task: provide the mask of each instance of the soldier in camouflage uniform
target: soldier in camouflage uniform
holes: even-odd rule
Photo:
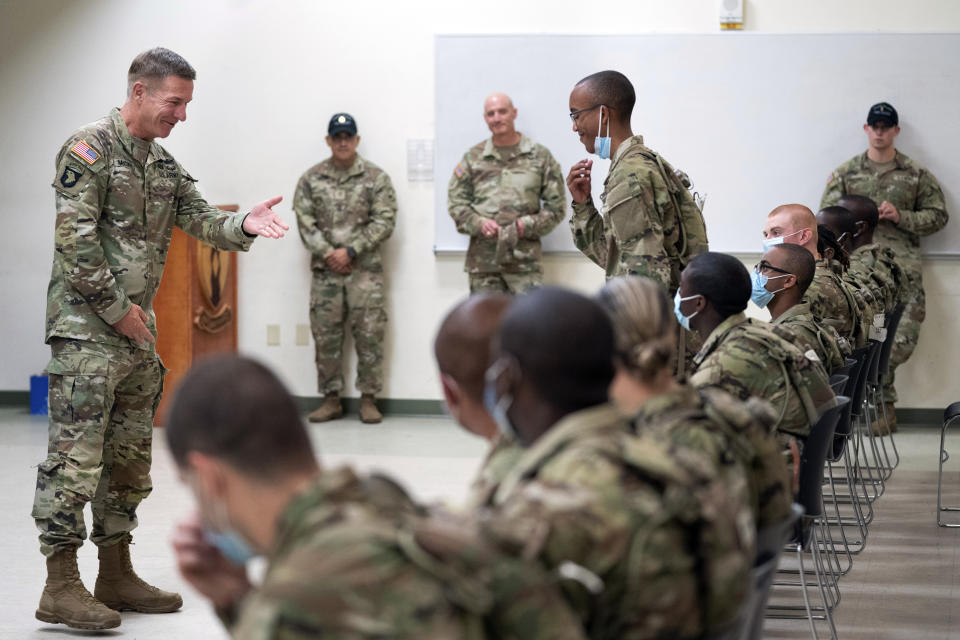
[[[509,97],[495,92],[484,101],[484,118],[493,136],[468,150],[455,168],[448,187],[448,210],[459,232],[470,236],[465,265],[471,293],[486,292],[522,293],[542,284],[541,247],[540,238],[555,228],[564,217],[566,206],[561,168],[548,150],[514,129],[517,111]]]
[[[808,302],[815,318],[836,329],[838,333],[855,347],[863,346],[868,338],[860,330],[860,311],[852,293],[843,287],[839,277],[819,253],[816,217],[809,208],[798,204],[789,204],[777,207],[768,216],[763,231],[763,248],[765,252],[774,246],[784,243],[797,244],[807,249],[817,261],[814,277],[805,295],[804,301]]]
[[[39,466],[32,515],[40,532],[41,551],[47,558],[47,579],[36,618],[87,630],[117,627],[121,620],[113,609],[168,613],[181,607],[181,596],[151,587],[136,576],[129,562],[130,533],[137,525],[136,509],[152,488],[150,476],[153,418],[160,398],[165,370],[154,349],[156,326],[152,304],[159,285],[174,225],[221,250],[248,250],[255,235],[280,238],[287,227],[270,209],[280,197],[259,204],[248,214],[229,214],[206,203],[195,186],[196,181],[158,142],[186,117],[186,104],[191,100],[195,71],[180,55],[159,47],[136,56],[128,73],[128,98],[122,107],[73,133],[57,154],[55,252],[48,292],[46,334],[53,356],[48,366],[50,419],[48,455]],[[93,524],[91,539],[99,547],[100,571],[93,596],[84,588],[77,571],[76,552],[87,536],[82,511],[86,502],[92,502]]]
[[[332,156],[307,170],[298,181],[294,199],[300,237],[311,255],[312,282],[310,304],[310,320],[315,343],[318,388],[325,401],[307,417],[313,422],[322,422],[341,417],[344,410],[341,404],[344,327],[349,316],[358,358],[356,386],[361,393],[360,418],[364,423],[378,423],[383,419],[374,401],[383,384],[383,344],[387,319],[383,269],[379,246],[393,233],[397,209],[396,196],[389,175],[356,152],[360,139],[355,121],[348,113],[337,113],[329,121],[327,140]]]
[[[399,486],[384,476],[360,477],[348,468],[320,470],[293,399],[275,376],[259,364],[230,354],[203,362],[187,374],[171,410],[167,437],[174,460],[196,497],[200,512],[183,520],[174,534],[174,548],[182,576],[211,601],[233,637],[242,640],[291,640],[303,638],[400,639],[421,640],[525,638],[578,640],[586,636],[551,578],[527,562],[509,558],[479,538],[477,529],[451,516],[432,517]],[[265,554],[268,565],[261,585],[252,587],[244,564],[253,554]],[[233,394],[219,393],[224,387],[236,390]]]
[[[888,246],[884,246],[874,241],[874,235],[879,223],[879,211],[875,203],[865,196],[849,195],[840,199],[840,206],[847,214],[856,230],[851,239],[849,273],[860,282],[874,290],[881,303],[879,311],[889,314],[908,299],[908,281],[906,273],[899,266],[896,253]]]
[[[605,403],[613,374],[614,334],[603,308],[580,295],[560,289],[544,288],[517,299],[505,315],[495,345],[495,362],[488,371],[485,398],[501,429],[512,432],[525,451],[490,492],[481,515],[486,533],[514,552],[536,558],[569,579],[563,586],[592,638],[697,638],[725,632],[737,617],[744,598],[746,573],[753,559],[754,522],[747,504],[738,500],[706,456],[649,433],[638,434],[614,406]]]
[[[813,279],[816,264],[813,256],[804,247],[786,243],[772,248],[764,254],[751,275],[754,285],[751,298],[758,307],[768,309],[771,315],[771,325],[774,331],[798,347],[811,359],[815,358],[821,362],[827,372],[844,365],[846,356],[852,353],[850,345],[831,327],[816,320],[811,312],[809,303],[802,301],[806,291]]]
[[[611,162],[601,198],[604,211],[598,211],[591,197],[591,178],[592,160],[582,160],[573,166],[567,176],[567,184],[573,200],[573,215],[570,222],[575,244],[592,261],[605,270],[607,277],[631,274],[649,277],[660,283],[672,297],[679,284],[680,272],[691,258],[708,250],[705,224],[693,197],[670,165],[655,152],[644,146],[642,136],[632,134],[630,120],[635,101],[634,88],[626,77],[616,71],[603,71],[582,79],[571,92],[569,104],[573,128],[587,151]]]
[[[596,298],[613,320],[617,344],[616,375],[610,389],[611,399],[625,416],[632,418],[634,429],[641,435],[651,433],[668,439],[674,444],[701,452],[714,462],[717,472],[731,489],[744,482],[757,529],[781,523],[791,512],[790,480],[772,428],[776,418],[769,404],[757,399],[742,402],[719,389],[697,390],[673,379],[671,361],[676,349],[677,324],[665,291],[651,279],[634,276],[619,276],[609,280]]]
[[[466,430],[487,440],[490,447],[472,485],[467,503],[468,507],[485,502],[490,492],[490,488],[498,483],[522,453],[522,449],[510,435],[501,433],[483,401],[484,375],[490,364],[490,343],[513,297],[502,293],[483,293],[473,295],[456,305],[443,320],[436,336],[434,348],[446,405],[452,417]]]
[[[922,263],[919,243],[921,237],[937,232],[945,226],[948,220],[944,195],[934,175],[894,148],[894,140],[900,131],[898,114],[890,104],[882,102],[871,106],[864,129],[870,145],[866,152],[852,158],[831,173],[821,200],[821,208],[838,203],[842,196],[850,194],[863,195],[878,203],[880,222],[875,235],[878,244],[891,248],[896,254],[899,266],[906,275],[908,298],[897,330],[888,373],[885,377],[883,393],[887,416],[893,416],[897,396],[895,388],[895,369],[909,358],[916,346],[921,324],[925,317],[925,297],[922,280]]]
[[[694,361],[695,368],[689,382],[697,388],[718,386],[744,401],[753,395],[770,403],[778,416],[774,427],[780,435],[781,443],[788,447],[791,437],[804,441],[821,413],[833,405],[834,395],[822,364],[805,356],[797,347],[781,337],[765,322],[747,318],[743,312],[751,295],[751,279],[745,267],[733,257],[717,253],[708,253],[695,258],[684,272],[675,307],[679,321],[687,323],[706,340]]]

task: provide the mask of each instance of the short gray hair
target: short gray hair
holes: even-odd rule
[[[157,47],[141,53],[135,57],[130,66],[128,73],[128,82],[127,95],[131,95],[134,84],[138,81],[142,81],[146,79],[154,79],[161,80],[167,76],[174,75],[189,80],[196,80],[196,71],[182,56],[168,49],[161,47]]]

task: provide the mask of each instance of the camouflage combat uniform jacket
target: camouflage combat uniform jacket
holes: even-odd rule
[[[471,485],[466,503],[467,509],[472,509],[488,503],[497,487],[523,453],[524,449],[516,440],[499,434],[488,451]]]
[[[891,169],[879,174],[865,152],[851,159],[836,169],[830,176],[821,200],[821,208],[837,204],[844,194],[862,195],[873,199],[878,206],[885,200],[894,205],[900,214],[900,222],[896,224],[882,219],[875,232],[875,241],[894,250],[900,264],[907,273],[912,285],[921,286],[921,259],[919,241],[921,237],[937,232],[945,226],[948,220],[944,195],[936,177],[898,150]]]
[[[576,247],[605,271],[607,278],[623,275],[637,275],[649,277],[658,282],[672,295],[679,286],[680,273],[690,259],[708,250],[705,224],[689,192],[677,178],[672,167],[653,151],[643,145],[643,137],[638,135],[625,140],[618,148],[612,160],[601,197],[604,211],[599,212],[591,198],[584,203],[574,203],[570,224]],[[685,221],[682,211],[688,212]]]
[[[584,622],[590,637],[599,639],[698,638],[730,622],[743,602],[746,574],[753,559],[754,530],[749,506],[736,501],[706,458],[691,449],[676,447],[653,436],[637,437],[628,421],[612,406],[604,405],[567,415],[527,449],[494,490],[486,509],[481,511],[486,532],[514,553],[536,558],[565,577],[564,590]]]
[[[174,225],[211,246],[226,250],[248,250],[254,240],[242,231],[243,214],[228,213],[208,204],[198,192],[194,180],[160,144],[137,139],[130,134],[118,109],[114,108],[109,115],[76,131],[62,147],[57,157],[57,173],[53,184],[56,194],[55,256],[48,291],[46,321],[46,340],[57,337],[153,349],[153,343],[137,344],[115,331],[111,326],[123,318],[136,303],[149,315],[148,328],[156,337],[156,325],[152,304],[160,282]]]
[[[850,255],[850,268],[848,272],[865,286],[870,286],[882,296],[883,306],[882,312],[890,313],[899,305],[905,302],[907,298],[907,276],[898,264],[897,257],[894,251],[888,247],[884,247],[875,242],[856,248]]]
[[[850,291],[843,287],[840,278],[825,259],[816,260],[816,268],[814,277],[803,298],[803,302],[809,304],[811,313],[824,324],[833,327],[844,338],[857,347],[866,342],[866,336],[861,337],[859,308]]]
[[[311,254],[311,269],[322,271],[328,269],[324,259],[335,249],[351,247],[357,254],[351,265],[358,270],[382,273],[380,246],[393,232],[398,208],[395,191],[389,176],[375,164],[357,155],[353,164],[346,168],[336,167],[331,157],[309,168],[300,178],[295,191],[293,207],[296,213],[299,233],[303,243]]]
[[[522,135],[514,154],[504,158],[508,152],[494,146],[492,139],[479,143],[466,152],[454,171],[448,186],[448,210],[459,232],[470,236],[464,270],[469,273],[526,272],[542,272],[540,238],[554,229],[563,219],[566,212],[565,187],[561,168],[547,148]],[[495,220],[501,227],[497,238],[487,238],[481,234],[482,224],[489,219]],[[518,234],[517,221],[521,223],[523,234]]]
[[[848,342],[839,335],[831,326],[819,323],[814,317],[808,303],[798,303],[770,322],[773,330],[806,353],[812,351],[820,361],[827,372],[844,365],[846,356],[852,352]]]
[[[237,640],[298,640],[304,638],[351,640],[391,638],[417,640],[526,638],[579,640],[584,637],[580,624],[552,582],[533,566],[507,557],[479,540],[474,529],[446,514],[442,520],[429,517],[393,482],[380,476],[359,477],[347,468],[322,472],[319,479],[291,501],[278,523],[277,538],[262,585],[244,599],[230,631]]]
[[[730,488],[744,482],[756,527],[760,529],[783,521],[790,514],[792,501],[790,480],[779,445],[773,434],[773,428],[776,418],[769,404],[754,397],[744,403],[719,388],[696,389],[684,384],[675,390],[650,399],[632,419],[635,430],[640,435],[651,433],[666,438],[675,444],[702,452],[715,462],[719,473]]]
[[[776,334],[767,323],[746,317],[742,312],[729,317],[715,328],[694,360],[694,372],[688,382],[696,387],[718,386],[743,401],[753,396],[769,402],[777,413],[776,430],[783,434],[805,439],[822,412],[833,405],[834,396],[826,373],[821,364],[808,359],[799,349]]]

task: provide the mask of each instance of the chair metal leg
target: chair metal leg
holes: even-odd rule
[[[952,523],[944,522],[942,516],[943,512],[953,512],[960,511],[960,507],[943,506],[942,499],[942,487],[943,463],[949,459],[949,455],[945,448],[945,435],[948,427],[952,421],[945,421],[942,426],[941,430],[939,463],[938,470],[937,511],[937,525],[946,528],[960,528],[960,523]]]

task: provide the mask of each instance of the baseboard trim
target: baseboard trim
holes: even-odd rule
[[[30,391],[0,390],[0,406],[12,406],[29,407],[30,403]]]
[[[439,400],[425,399],[407,399],[381,398],[377,401],[378,408],[386,415],[403,416],[441,416],[446,415],[443,402]],[[321,396],[295,396],[296,403],[301,412],[308,413],[319,407],[323,400]],[[359,414],[360,398],[343,398],[345,413],[352,414]]]
[[[378,406],[384,414],[402,416],[441,416],[446,415],[443,401],[430,399],[378,398]],[[897,424],[910,425],[939,426],[943,419],[943,410],[932,408],[896,408]],[[12,390],[0,390],[0,407],[29,407],[30,391]],[[308,413],[321,405],[322,398],[318,396],[295,396],[296,403],[301,412]],[[344,398],[344,405],[347,413],[357,414],[359,410],[359,398]]]
[[[898,425],[939,426],[942,424],[944,411],[942,409],[922,408],[896,408],[896,417]]]

